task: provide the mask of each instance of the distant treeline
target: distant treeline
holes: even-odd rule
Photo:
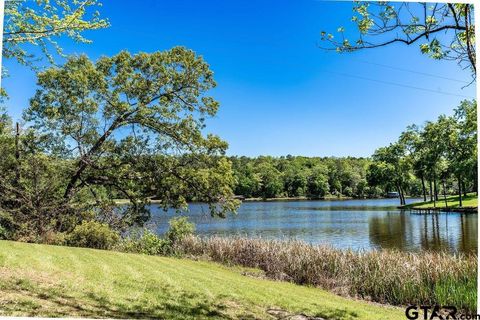
[[[288,155],[279,157],[263,156],[253,158],[247,157],[230,157],[236,181],[234,188],[235,194],[250,198],[306,197],[312,199],[320,199],[328,197],[371,198],[385,197],[389,191],[398,191],[391,183],[378,184],[374,181],[369,181],[371,168],[375,162],[370,158],[342,157],[309,157]],[[409,196],[422,196],[421,180],[412,176],[405,188]]]
[[[288,155],[280,157],[262,156],[256,158],[242,157],[230,157],[236,180],[234,190],[237,195],[241,195],[248,198],[253,197],[265,198],[294,197],[323,198],[327,196],[342,196],[359,198],[368,197],[379,197],[385,195],[387,189],[374,186],[369,186],[367,180],[367,170],[372,163],[371,159],[348,157],[344,158],[328,157],[314,157],[292,156]]]
[[[410,126],[402,133],[397,141],[379,149],[369,158],[343,157],[322,157],[284,156],[280,157],[262,156],[254,158],[246,157],[230,157],[236,181],[233,189],[235,194],[247,197],[269,198],[288,197],[306,197],[315,199],[329,197],[373,198],[386,196],[389,191],[398,192],[401,204],[405,204],[405,197],[410,196],[420,196],[427,200],[438,201],[441,195],[454,194],[464,195],[468,192],[477,191],[477,110],[476,101],[464,100],[454,111],[452,116],[441,115],[436,121],[430,121],[421,126],[415,125]]]

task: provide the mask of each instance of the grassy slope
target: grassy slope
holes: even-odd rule
[[[277,308],[291,312],[322,316],[328,319],[403,319],[403,309],[381,306],[355,300],[348,300],[319,289],[278,282],[242,275],[246,269],[224,267],[215,263],[96,250],[20,243],[0,240],[0,315],[57,316],[109,317],[124,318],[170,318],[187,319],[210,318],[275,319],[266,312],[270,308]]]
[[[462,207],[478,207],[478,196],[473,193],[469,193],[466,197],[462,197]],[[410,204],[405,206],[405,208],[434,208],[433,201],[426,201],[428,202],[423,202]],[[458,195],[456,196],[447,196],[447,203],[449,208],[459,208],[459,199]],[[443,195],[439,195],[439,199],[437,202],[437,208],[445,208],[445,203]]]

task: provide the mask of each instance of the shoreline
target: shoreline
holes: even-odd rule
[[[451,212],[473,214],[478,213],[478,206],[470,206],[458,207],[454,206],[450,207],[443,207],[443,202],[439,200],[438,202],[439,206],[435,207],[431,206],[422,207],[427,203],[423,202],[414,203],[398,206],[392,206],[392,208],[408,211],[415,213],[428,213]],[[307,197],[281,197],[277,198],[237,198],[242,202],[290,202],[313,201],[336,201],[359,200],[378,200],[395,199],[393,198],[384,197],[376,198],[364,198],[342,197],[309,198]],[[130,203],[129,199],[113,199],[116,205],[122,205]],[[161,200],[150,199],[150,204],[161,204]],[[202,202],[190,201],[189,203],[200,203]],[[416,198],[414,197],[406,197],[409,198]]]
[[[423,207],[425,208],[418,207],[412,206],[414,207],[404,206],[399,206],[398,209],[404,210],[408,210],[413,213],[429,213],[450,212],[458,213],[473,214],[478,214],[478,207],[445,207]]]
[[[289,202],[289,201],[293,202],[300,201],[336,201],[359,200],[376,200],[394,199],[396,198],[383,197],[371,198],[367,198],[341,197],[334,197],[314,198],[310,198],[302,196],[300,197],[288,197],[266,198],[242,198],[236,195],[236,198],[242,202]],[[130,203],[130,199],[112,199],[118,205],[126,204]],[[150,199],[150,204],[160,204],[162,200]],[[191,201],[187,203],[203,203],[198,201]],[[409,198],[416,198],[414,197],[406,197]]]
[[[463,213],[478,213],[478,195],[471,193],[466,194],[468,195],[462,197],[462,205],[461,207],[458,195],[450,195],[445,198],[439,198],[435,203],[432,201],[427,201],[403,205],[404,206],[398,206],[398,209],[405,210],[410,210],[411,212],[424,213],[452,212]]]
[[[376,200],[395,199],[399,198],[380,197],[372,198],[365,198],[345,197],[341,197],[329,197],[319,198],[297,197],[287,197],[269,198],[263,199],[265,198],[245,198],[241,201],[246,202],[265,202],[286,201],[335,201],[358,200]],[[408,199],[415,198],[417,197],[406,197]]]

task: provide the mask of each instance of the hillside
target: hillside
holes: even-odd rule
[[[258,270],[239,268],[229,268],[209,262],[122,253],[81,248],[63,247],[0,241],[0,315],[31,316],[62,316],[135,318],[197,319],[201,318],[236,319],[273,319],[296,314],[302,314],[330,319],[403,319],[403,309],[386,307],[360,301],[346,299],[318,289],[262,279]]]

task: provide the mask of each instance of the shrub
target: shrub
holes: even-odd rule
[[[130,237],[123,239],[119,244],[116,249],[120,251],[135,253],[140,253],[150,255],[166,254],[169,250],[170,245],[168,240],[161,238],[150,230],[144,230],[140,237],[135,235]]]
[[[76,226],[71,233],[67,235],[66,239],[66,243],[71,246],[87,247],[91,248],[102,249],[110,249],[115,244],[119,241],[119,237],[118,233],[113,230],[106,224],[95,221],[83,221],[82,224]]]
[[[123,239],[116,245],[115,249],[119,251],[135,253],[140,253],[150,255],[168,255],[175,254],[176,252],[175,244],[186,237],[192,235],[195,229],[194,224],[189,222],[187,217],[177,217],[170,220],[169,223],[170,227],[166,233],[164,238],[160,237],[152,231],[146,229],[141,232],[134,232],[128,237]]]
[[[179,241],[188,236],[193,235],[195,229],[195,225],[188,221],[188,217],[175,217],[170,220],[169,223],[170,226],[168,231],[166,233],[166,238],[172,245]]]
[[[10,214],[0,210],[0,240],[8,240],[12,239],[14,233],[17,228],[17,226],[14,221],[13,217]]]
[[[0,226],[0,240],[5,240],[9,239],[9,234],[6,228],[1,225]]]
[[[147,229],[139,240],[140,246],[140,253],[147,254],[151,255],[164,254],[168,251],[169,244],[168,240],[160,238],[158,235],[148,230]]]
[[[59,232],[49,231],[42,236],[41,242],[45,244],[54,245],[65,245],[66,243],[66,235],[67,234]]]

